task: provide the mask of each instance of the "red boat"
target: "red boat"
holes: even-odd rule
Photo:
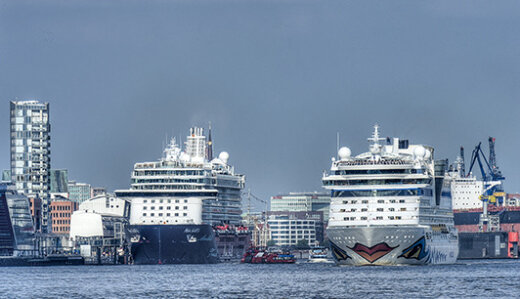
[[[249,248],[246,252],[241,260],[241,263],[262,264],[286,264],[295,263],[296,261],[293,255],[287,252],[275,251],[268,251],[267,249],[257,248]]]

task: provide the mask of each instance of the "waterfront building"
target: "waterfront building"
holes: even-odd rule
[[[78,203],[73,201],[66,198],[58,198],[53,200],[50,205],[51,209],[52,225],[52,232],[55,234],[69,234],[70,230],[71,216],[73,212],[77,210],[78,206]]]
[[[68,183],[69,199],[76,202],[80,203],[91,198],[91,185],[86,183],[81,183],[73,181],[69,181]]]
[[[0,183],[0,256],[25,256],[34,255],[36,251],[34,232],[34,228],[29,206],[29,202],[26,196],[17,192],[15,186],[9,183]]]
[[[79,209],[72,213],[70,227],[70,237],[74,243],[74,247],[81,250],[82,255],[86,257],[90,256],[96,247],[122,247],[126,240],[125,229],[128,222],[128,218],[130,207],[130,203],[111,194],[107,194],[98,196],[85,201],[79,205]]]
[[[42,199],[42,209],[41,226],[43,233],[48,231],[50,179],[50,139],[49,104],[36,101],[10,101],[10,122],[11,140],[10,144],[11,150],[11,179],[14,184],[16,189],[21,193],[29,197],[38,197]]]
[[[268,215],[267,220],[270,234],[270,238],[277,246],[296,246],[300,240],[306,240],[309,246],[314,246],[316,241],[321,242],[323,241],[323,213],[320,211],[302,211],[298,212],[280,211],[271,211],[266,214]]]
[[[291,192],[287,194],[283,194],[271,197],[270,206],[271,206],[270,211],[291,211],[295,212],[312,211],[319,211],[323,212],[324,217],[324,221],[327,222],[329,217],[329,213],[331,197],[329,193],[307,192]]]

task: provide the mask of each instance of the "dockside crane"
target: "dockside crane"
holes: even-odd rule
[[[503,205],[505,198],[505,194],[503,186],[503,182],[505,178],[497,166],[495,148],[495,138],[489,136],[488,140],[489,144],[489,162],[482,150],[481,146],[481,142],[476,146],[472,153],[471,162],[470,167],[466,176],[470,176],[473,168],[476,162],[478,163],[482,177],[483,184],[483,191],[479,198],[482,202],[483,206],[483,212],[480,218],[479,225],[481,232],[484,224],[487,224],[488,231],[500,228],[499,219],[498,215],[489,216],[487,210],[488,203],[495,205]]]

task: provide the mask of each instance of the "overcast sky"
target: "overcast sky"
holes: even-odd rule
[[[475,144],[482,140],[487,154],[487,136],[496,136],[497,161],[506,178],[506,192],[520,192],[519,131],[520,97],[520,1],[198,1],[0,1],[0,137],[0,169],[9,169],[9,100],[37,99],[51,103],[52,168],[67,168],[71,179],[113,189],[128,187],[133,163],[159,159],[166,136],[186,135],[190,126],[205,126],[212,121],[215,151],[228,151],[235,169],[247,176],[247,187],[263,199],[283,192],[321,190],[321,177],[336,149],[336,132],[340,133],[342,145],[350,146],[355,154],[366,151],[373,124],[380,123],[382,136],[394,136],[434,146],[437,158],[455,159],[460,145],[466,146],[467,161]]]

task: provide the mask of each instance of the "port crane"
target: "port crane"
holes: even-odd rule
[[[483,184],[483,191],[479,198],[482,202],[483,206],[483,212],[480,218],[479,225],[481,232],[485,224],[489,224],[487,226],[488,231],[500,229],[499,215],[489,215],[487,210],[488,204],[499,205],[503,204],[506,196],[503,187],[503,182],[505,178],[497,166],[495,148],[495,138],[489,136],[488,140],[489,144],[489,162],[481,147],[481,142],[476,146],[472,153],[470,168],[469,168],[467,176],[471,175],[471,172],[476,163],[478,163],[482,178]],[[463,153],[463,149],[461,149],[461,153]]]

